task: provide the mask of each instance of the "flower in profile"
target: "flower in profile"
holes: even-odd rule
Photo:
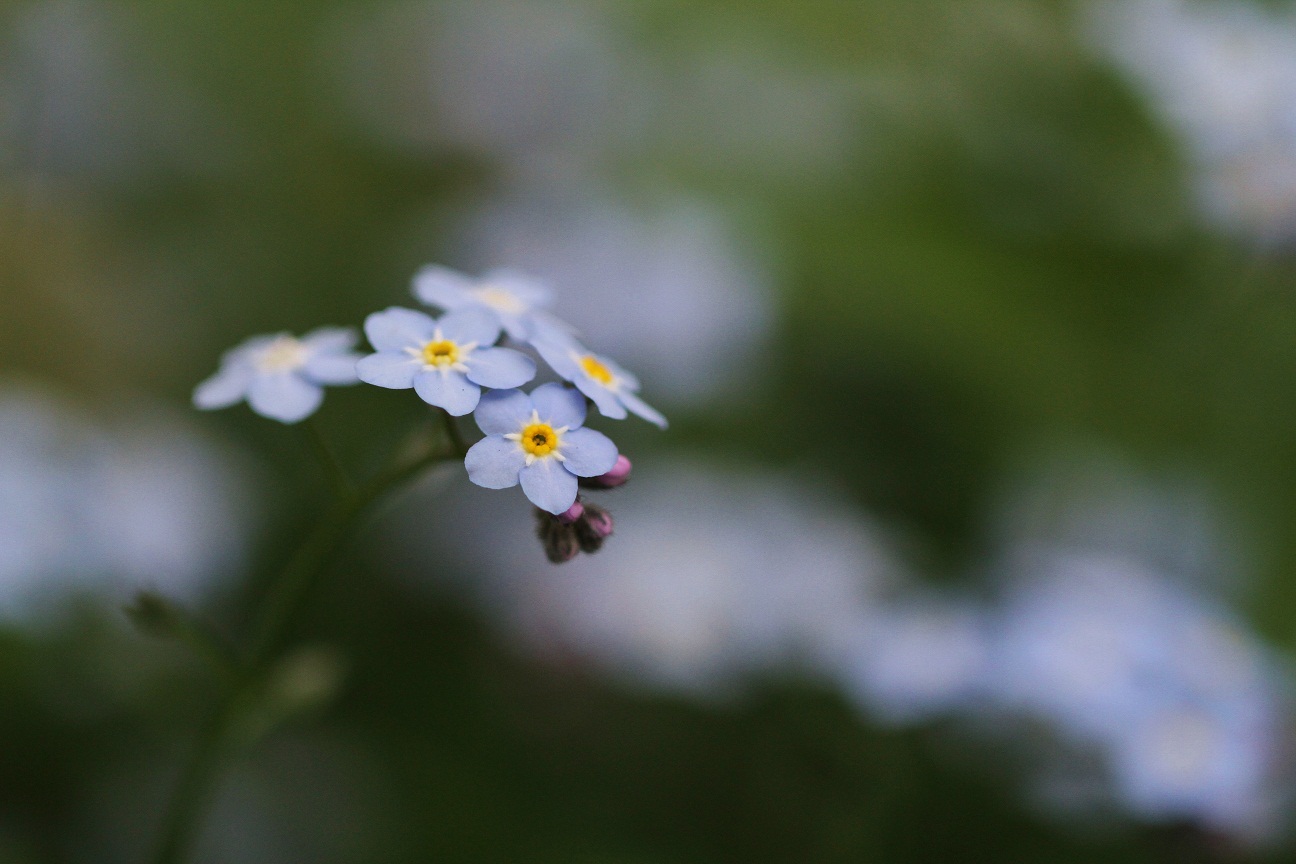
[[[424,268],[415,276],[413,291],[420,301],[447,311],[471,308],[481,309],[491,314],[510,337],[520,341],[528,339],[538,331],[539,310],[551,303],[551,291],[537,280],[519,271],[507,269],[494,269],[475,279],[442,266],[431,265]],[[546,315],[545,322],[554,321]]]
[[[560,375],[593,401],[603,415],[615,419],[625,419],[628,411],[664,429],[669,425],[664,416],[646,403],[636,394],[641,384],[636,377],[606,357],[592,353],[572,337],[553,328],[544,328],[542,334],[532,339],[531,343],[544,360]]]
[[[497,390],[483,395],[474,417],[486,437],[469,449],[464,462],[473,483],[486,488],[501,489],[520,484],[527,498],[538,508],[554,515],[566,513],[577,500],[578,478],[603,475],[615,465],[619,453],[611,440],[597,431],[582,428],[586,415],[585,400],[579,393],[552,382],[535,388],[529,396],[518,390]]]
[[[287,333],[252,337],[224,355],[219,371],[196,388],[193,395],[194,405],[203,410],[225,408],[246,399],[253,411],[265,417],[285,423],[297,423],[315,412],[323,400],[322,387],[328,385],[349,385],[357,382],[356,362],[360,356],[351,351],[357,339],[353,330],[342,328],[320,328],[299,339]]]
[[[500,336],[500,325],[494,316],[479,308],[464,308],[451,312],[438,319],[414,310],[394,307],[369,315],[365,322],[365,333],[377,352],[360,359],[356,367],[360,380],[389,389],[413,389],[426,402],[456,416],[467,415],[477,407],[482,388],[514,388],[531,380],[537,371],[534,361],[518,351],[493,346]]]

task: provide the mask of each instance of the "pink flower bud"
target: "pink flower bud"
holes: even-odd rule
[[[585,478],[580,481],[582,485],[593,488],[611,489],[622,485],[629,479],[632,469],[632,462],[622,454],[618,457],[613,467],[603,475],[591,478]]]
[[[583,517],[574,525],[575,533],[580,545],[581,550],[587,553],[592,553],[598,551],[606,538],[613,533],[613,521],[611,516],[607,511],[593,505],[587,505]]]
[[[585,508],[581,501],[577,499],[568,510],[556,517],[558,521],[566,525],[572,524],[578,521],[585,513]]]
[[[584,524],[590,532],[602,539],[612,535],[614,527],[614,522],[610,513],[600,508],[586,508],[584,516]]]

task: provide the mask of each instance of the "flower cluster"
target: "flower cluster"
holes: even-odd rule
[[[549,287],[522,273],[500,269],[475,279],[442,267],[428,266],[415,275],[413,295],[439,314],[396,306],[367,316],[363,329],[374,353],[355,354],[356,335],[352,330],[325,328],[298,339],[288,334],[254,337],[226,354],[218,373],[197,387],[193,400],[200,409],[222,408],[246,400],[255,413],[286,423],[296,423],[312,415],[323,402],[322,386],[364,382],[384,389],[411,390],[423,401],[454,418],[472,414],[485,436],[463,454],[469,478],[477,485],[496,490],[518,486],[537,509],[547,556],[555,562],[596,550],[612,530],[611,516],[579,500],[579,487],[612,488],[629,477],[630,463],[606,435],[584,427],[589,403],[604,417],[624,420],[630,413],[666,429],[667,419],[638,396],[639,380],[612,360],[585,347],[566,324],[546,311],[552,297]],[[561,382],[542,383],[527,393],[520,390],[541,372],[539,358]]]

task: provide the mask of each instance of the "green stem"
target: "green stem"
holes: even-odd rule
[[[345,468],[324,435],[314,418],[307,418],[300,426],[304,432],[311,448],[324,470],[338,500],[344,500],[354,492],[354,484]]]
[[[214,793],[238,711],[240,700],[235,697],[243,691],[236,686],[222,702],[202,730],[181,773],[167,811],[156,853],[152,860],[158,864],[179,864],[186,859],[197,838],[204,814]]]
[[[157,864],[183,864],[196,840],[204,814],[219,782],[221,771],[233,748],[243,709],[305,599],[324,572],[331,557],[351,533],[367,510],[386,494],[436,464],[462,454],[462,442],[452,433],[453,452],[435,450],[406,464],[392,468],[342,498],[331,507],[271,585],[252,626],[249,647],[241,671],[199,737],[182,772],[161,829],[161,837],[153,861]]]

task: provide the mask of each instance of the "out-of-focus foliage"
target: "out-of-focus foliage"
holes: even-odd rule
[[[188,414],[190,393],[228,347],[255,333],[349,324],[408,297],[409,276],[430,260],[473,271],[501,263],[540,271],[594,347],[626,360],[673,423],[668,436],[629,423],[615,428],[637,479],[606,499],[623,517],[604,551],[568,571],[542,564],[519,496],[475,498],[455,469],[440,473],[344,554],[295,632],[338,694],[277,727],[230,773],[202,843],[202,861],[552,861],[556,862],[1209,860],[1230,854],[1281,857],[1291,844],[1280,824],[1249,825],[1224,839],[1127,799],[1147,792],[1111,740],[1068,735],[1066,708],[1021,706],[985,682],[1032,603],[1030,575],[1098,571],[1097,615],[1135,618],[1138,585],[1263,668],[1263,697],[1280,701],[1296,639],[1296,278],[1292,186],[1264,180],[1296,166],[1296,120],[1269,112],[1221,116],[1155,78],[1138,56],[1172,57],[1231,94],[1289,93],[1276,65],[1296,51],[1279,4],[913,0],[303,2],[154,4],[84,0],[19,0],[0,9],[0,797],[0,862],[140,861],[177,765],[213,700],[214,681],[178,647],[132,633],[119,609],[136,586],[194,602],[222,630],[237,635],[262,587],[315,517],[325,492],[302,435],[247,413]],[[331,392],[318,420],[350,465],[371,470],[426,416],[418,400],[355,387]],[[1192,136],[1264,116],[1259,150]],[[1079,788],[1110,758],[1127,784],[1096,804]],[[1179,687],[1178,667],[1132,650],[1143,671]],[[855,605],[886,614],[840,622]]]

